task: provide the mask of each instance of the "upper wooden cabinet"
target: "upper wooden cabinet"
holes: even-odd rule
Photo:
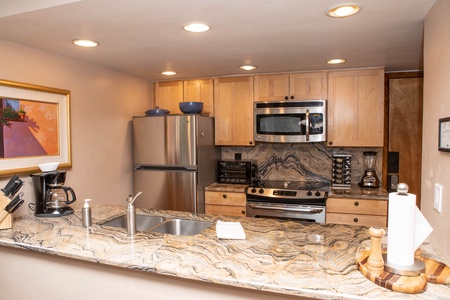
[[[326,99],[327,93],[327,72],[302,73],[273,75],[263,75],[254,77],[255,89],[255,101],[270,101],[293,100],[322,99]]]
[[[384,68],[374,68],[374,69],[339,71],[333,71],[328,73],[328,135],[327,142],[328,146],[337,147],[383,147],[384,111]]]
[[[183,81],[169,81],[165,82],[157,82],[154,84],[155,92],[155,106],[160,108],[169,110],[171,114],[180,114],[182,113],[179,108],[179,102],[183,102]]]
[[[203,108],[202,113],[206,114],[207,113],[212,117],[214,112],[213,105],[214,100],[213,83],[213,79],[198,79],[196,80],[192,80],[184,81],[184,101],[187,102],[195,101],[196,102],[203,102],[204,104]]]
[[[155,105],[163,109],[168,109],[171,114],[183,114],[179,108],[179,102],[185,102],[192,101],[205,103],[202,112],[203,113],[207,113],[211,116],[213,116],[213,79],[195,79],[197,80],[177,81],[156,82],[154,86],[155,88]]]
[[[216,78],[214,81],[214,104],[215,126],[215,144],[225,146],[254,146],[253,131],[253,77],[247,76],[242,77],[230,77]]]

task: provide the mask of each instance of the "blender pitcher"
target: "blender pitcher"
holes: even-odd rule
[[[364,154],[365,166],[366,170],[359,184],[360,187],[364,187],[377,188],[379,187],[379,180],[376,174],[375,167],[376,169],[376,156],[377,152],[369,151],[362,153]]]

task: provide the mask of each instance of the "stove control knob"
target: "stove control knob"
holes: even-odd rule
[[[307,196],[312,196],[312,192],[310,191],[308,191],[307,194]]]
[[[264,191],[261,187],[258,192],[261,194],[265,193],[264,192]]]
[[[316,191],[315,196],[319,197],[321,195],[319,191]]]
[[[253,187],[251,190],[251,193],[256,193],[256,188]]]

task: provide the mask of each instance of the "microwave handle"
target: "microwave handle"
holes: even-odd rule
[[[309,114],[309,110],[307,108],[306,113],[306,141],[309,141],[309,126],[310,128],[309,124],[310,120]]]

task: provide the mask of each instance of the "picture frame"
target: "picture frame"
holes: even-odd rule
[[[446,117],[448,118],[443,118],[439,119],[439,136],[438,149],[439,151],[450,152],[450,117]]]
[[[22,174],[28,174],[40,172],[39,164],[53,162],[59,162],[58,169],[67,169],[72,167],[70,116],[70,91],[66,90],[0,79],[0,177]]]

